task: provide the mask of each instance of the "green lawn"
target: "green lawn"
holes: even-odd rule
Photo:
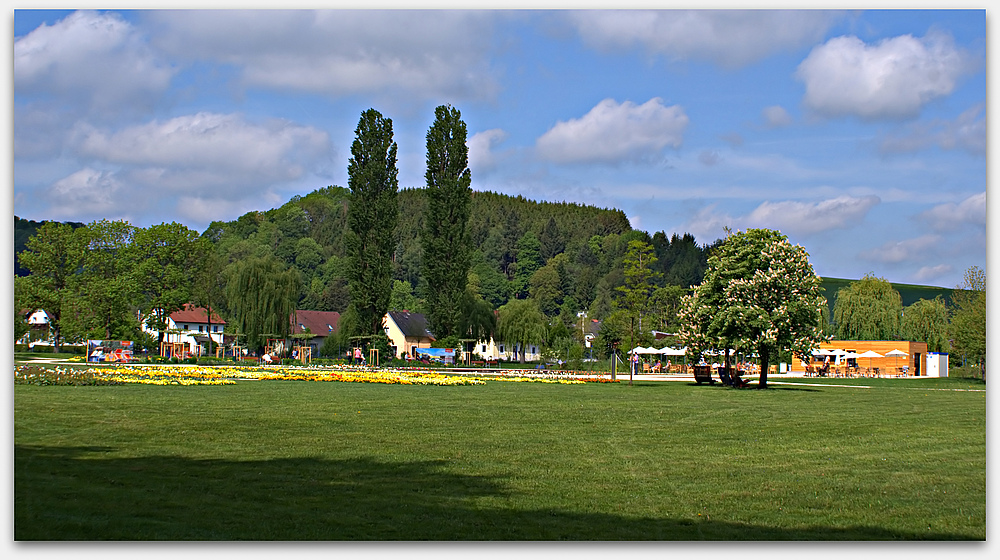
[[[986,387],[965,379],[847,380],[872,389],[776,384],[769,390],[737,390],[679,382],[569,385],[492,382],[484,386],[443,387],[310,382],[243,382],[228,386],[14,386],[14,536],[16,540],[592,540],[819,540],[986,539]]]

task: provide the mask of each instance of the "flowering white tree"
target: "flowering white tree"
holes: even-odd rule
[[[682,302],[680,339],[697,352],[713,347],[757,352],[760,360],[760,388],[767,386],[767,372],[771,357],[784,349],[801,355],[806,354],[822,340],[821,309],[826,303],[820,292],[820,282],[808,260],[808,253],[800,246],[790,244],[785,236],[776,231],[763,229],[752,229],[730,235],[708,260],[708,269],[702,283]]]

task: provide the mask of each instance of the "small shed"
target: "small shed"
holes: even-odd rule
[[[929,352],[927,355],[927,376],[932,377],[948,377],[948,362],[949,356],[947,353]]]

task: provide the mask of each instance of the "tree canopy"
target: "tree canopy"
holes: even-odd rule
[[[468,154],[466,126],[458,109],[443,105],[436,108],[436,119],[427,134],[427,169],[425,174],[427,185],[427,205],[421,237],[423,252],[421,272],[425,282],[427,317],[431,331],[441,338],[458,333],[463,311],[462,300],[471,263],[470,258],[471,251],[467,229],[471,197],[471,173],[468,167]]]
[[[395,246],[393,235],[399,212],[397,197],[398,188],[397,147],[393,139],[392,121],[372,108],[362,113],[351,150],[352,155],[348,167],[349,185],[351,192],[348,214],[348,231],[344,237],[348,264],[346,270],[350,288],[350,303],[361,336],[383,334],[383,319],[388,309],[392,288],[392,259]]]
[[[900,320],[902,312],[901,296],[886,279],[876,277],[870,272],[861,279],[838,291],[836,302],[834,306],[834,321],[836,325],[836,335],[839,340],[898,340],[900,333]]]
[[[801,355],[807,353],[821,341],[821,307],[826,303],[820,293],[819,280],[808,260],[808,253],[800,246],[790,244],[785,236],[774,230],[751,229],[730,235],[708,259],[708,269],[702,283],[695,287],[693,294],[684,297],[682,303],[680,340],[696,351],[714,347],[721,350],[734,349],[758,353],[761,372],[759,386],[766,387],[769,360],[781,350],[790,350]]]
[[[981,376],[985,381],[986,369],[987,343],[986,330],[987,297],[986,292],[986,273],[978,267],[974,266],[966,270],[963,282],[953,294],[954,308],[952,312],[950,333],[952,337],[954,351],[979,367]]]
[[[539,309],[536,302],[531,299],[515,299],[502,306],[498,311],[497,333],[500,339],[509,344],[516,344],[519,351],[519,358],[521,363],[525,363],[526,347],[530,344],[540,345],[545,342],[547,332],[545,316]]]

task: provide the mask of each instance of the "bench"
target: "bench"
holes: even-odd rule
[[[714,384],[714,381],[711,376],[712,372],[712,367],[709,365],[695,365],[693,368],[695,381],[699,384],[706,382],[710,384]]]

